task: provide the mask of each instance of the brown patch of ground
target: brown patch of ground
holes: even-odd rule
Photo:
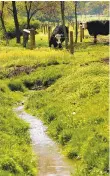
[[[108,64],[109,64],[109,57],[105,58],[103,58],[102,57],[101,62]]]
[[[46,65],[44,64],[37,64],[39,65],[31,66],[24,66],[22,65],[14,66],[14,68],[12,68],[12,70],[8,73],[7,78],[9,78],[20,75],[22,73],[30,74],[30,73],[34,71],[39,67],[46,67]]]
[[[31,73],[34,69],[34,68],[27,66],[19,66],[21,67],[18,66],[14,67],[14,69],[12,71],[11,70],[7,76],[9,78],[16,76],[24,72],[24,73],[29,74],[30,74],[30,71]]]
[[[34,71],[39,67],[44,67],[53,65],[57,65],[60,63],[56,61],[51,61],[46,64],[42,63],[43,64],[38,64],[33,66],[29,66],[19,65],[15,66],[11,65],[11,66],[7,68],[9,68],[9,72],[7,76],[7,78],[9,78],[20,75],[22,73],[30,74],[30,73]]]
[[[102,63],[109,64],[109,58],[108,57],[106,58],[102,58],[101,60],[95,61],[91,61],[87,63],[81,64],[79,65],[84,67],[90,65],[92,63]]]

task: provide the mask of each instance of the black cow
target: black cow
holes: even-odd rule
[[[91,21],[86,23],[85,28],[88,29],[89,34],[92,36],[94,36],[94,43],[98,42],[97,41],[97,35],[108,35],[109,33],[109,21],[108,20],[102,21],[97,21],[99,20],[95,21]]]
[[[62,48],[62,42],[65,41],[64,30],[62,25],[58,26],[56,26],[56,27],[53,31],[49,41],[49,46],[50,48],[52,44],[53,45],[55,49],[56,47],[61,48]],[[65,26],[66,32],[68,37],[68,28]]]
[[[10,32],[7,32],[7,37],[8,39],[12,39],[16,37],[16,32],[14,31]],[[20,31],[20,36],[22,36],[22,31]]]

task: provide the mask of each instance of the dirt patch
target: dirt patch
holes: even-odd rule
[[[30,74],[33,70],[34,72],[34,68],[27,66],[19,66],[21,67],[17,66],[15,67],[14,68],[12,71],[11,70],[7,76],[9,78],[20,75],[22,73]]]
[[[7,78],[9,78],[20,75],[22,73],[30,74],[30,73],[34,71],[39,67],[46,67],[46,65],[44,64],[38,64],[34,66],[24,66],[22,65],[14,66],[14,69],[13,66],[11,72],[10,70],[7,76]],[[11,68],[10,67],[10,69],[11,69]]]
[[[101,62],[108,64],[109,64],[109,58],[108,57],[107,58],[103,58],[102,57]]]
[[[95,61],[91,61],[87,63],[81,64],[79,65],[84,67],[87,66],[88,66],[92,63],[102,63],[109,64],[109,58],[108,57],[106,58],[102,58],[101,60]]]
[[[47,63],[39,63],[33,66],[18,65],[14,66],[16,65],[11,65],[8,67],[6,67],[7,72],[8,72],[5,77],[7,78],[11,78],[19,75],[23,73],[27,74],[31,74],[30,73],[35,71],[35,70],[40,67],[44,67],[53,66],[51,65],[55,66],[61,64],[57,61],[50,61]],[[69,64],[69,62],[62,62],[62,64]],[[0,66],[0,72],[2,70]]]
[[[101,63],[101,61],[90,61],[90,62],[82,64],[79,65],[82,66],[84,66],[82,67],[88,66],[92,63]]]
[[[46,63],[41,63],[40,65],[40,63],[36,65],[32,66],[16,65],[18,66],[10,65],[12,66],[5,68],[10,70],[8,72],[8,73],[6,77],[9,78],[10,78],[20,75],[22,73],[30,74],[30,73],[35,71],[38,67],[43,67],[55,65],[59,65],[59,62],[55,61],[51,61],[49,62],[45,64]]]

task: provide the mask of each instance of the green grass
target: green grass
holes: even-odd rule
[[[1,147],[0,152],[0,175],[4,176],[7,175],[7,176],[10,175],[35,175],[36,171],[35,165],[36,167],[36,161],[35,157],[32,153],[32,148],[30,142],[30,138],[28,130],[29,128],[28,124],[17,118],[13,110],[13,105],[16,101],[18,102],[21,100],[22,96],[22,94],[18,93],[14,94],[9,91],[4,85],[0,86],[0,132],[0,143]],[[28,161],[30,160],[31,162],[29,163]],[[0,84],[2,83],[1,81]]]
[[[73,56],[67,50],[56,50],[47,48],[47,35],[43,35],[43,39],[41,40],[42,35],[40,33],[36,38],[37,45],[38,47],[34,50],[25,49],[20,46],[14,46],[14,40],[10,42],[10,46],[1,46],[0,51],[0,79],[1,77],[0,86],[0,115],[2,120],[1,131],[1,142],[2,142],[0,167],[1,171],[1,175],[11,174],[14,175],[23,175],[24,173],[28,175],[35,175],[35,160],[32,153],[28,131],[28,125],[17,118],[13,111],[13,106],[22,101],[24,97],[28,97],[25,107],[26,110],[34,115],[38,116],[48,127],[48,134],[62,146],[63,153],[74,162],[76,163],[75,175],[80,176],[95,176],[108,175],[108,64],[103,59],[108,57],[108,45],[101,42],[96,45],[92,45],[92,38],[85,38],[83,43],[78,43],[75,47],[75,52]],[[99,37],[100,40],[105,40],[107,37]],[[34,161],[31,163],[27,162],[30,160]],[[45,48],[42,47],[44,43]]]

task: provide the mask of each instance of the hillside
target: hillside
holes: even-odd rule
[[[40,118],[48,127],[47,132],[61,146],[63,154],[72,160],[76,171],[74,175],[81,176],[102,176],[108,176],[108,59],[109,55],[108,50],[108,45],[104,42],[93,45],[91,39],[85,39],[85,43],[75,45],[75,54],[71,55],[66,49],[61,50],[57,50],[46,48],[45,37],[44,39],[45,47],[32,50],[22,48],[22,46],[14,44],[14,40],[11,41],[9,46],[1,45],[0,50],[0,106],[1,126],[1,142],[2,146],[0,162],[1,175],[22,175],[26,174],[29,175],[36,175],[36,159],[32,152],[32,148],[28,130],[29,126],[18,118],[16,116],[13,109],[21,102],[25,101],[25,110],[30,113]],[[104,38],[100,38],[100,42],[104,40]],[[38,45],[41,47],[42,43]],[[39,42],[41,37],[39,36]]]

